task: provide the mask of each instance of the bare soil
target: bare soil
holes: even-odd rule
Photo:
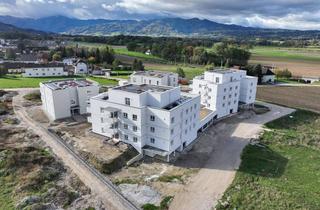
[[[268,65],[273,65],[280,69],[287,69],[292,72],[293,76],[315,76],[319,77],[320,75],[320,70],[319,65],[320,67],[320,60],[319,62],[313,61],[297,61],[287,60],[279,58],[280,59],[275,58],[261,57],[252,57],[252,59],[248,62],[253,63],[258,63]]]
[[[257,99],[269,102],[283,105],[297,108],[311,110],[311,111],[320,112],[320,87],[316,86],[259,86],[257,93]]]
[[[7,200],[8,204],[0,203],[0,208],[11,208],[10,205],[18,209],[26,207],[29,209],[77,209],[81,204],[81,208],[93,207],[96,209],[106,209],[101,205],[101,202],[92,195],[87,187],[80,181],[78,177],[62,164],[58,158],[44,145],[39,136],[35,134],[23,123],[19,121],[10,121],[7,119],[17,119],[12,109],[11,101],[6,103],[8,110],[7,114],[0,117],[0,159],[2,172],[0,176],[1,188],[11,192],[10,196],[10,200]],[[5,191],[0,191],[0,201],[7,194],[1,194]]]

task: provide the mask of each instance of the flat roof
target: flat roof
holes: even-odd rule
[[[152,85],[144,84],[140,85],[130,84],[129,85],[121,86],[113,88],[113,90],[120,90],[128,92],[140,94],[144,92],[150,91],[159,92],[164,92],[168,90],[173,89],[173,87],[161,86]]]
[[[208,109],[203,106],[202,108],[201,106],[200,113],[200,120],[203,120],[204,119],[214,111]]]
[[[68,88],[73,87],[84,87],[93,85],[93,83],[85,79],[69,79],[65,80],[56,80],[44,82],[41,83],[53,90],[59,90]]]
[[[214,69],[212,70],[208,70],[208,72],[210,72],[222,74],[232,73],[239,72],[239,70],[235,69]]]
[[[173,75],[173,73],[171,72],[166,72],[158,71],[150,70],[148,71],[139,71],[134,73],[134,75],[141,75],[153,77],[161,78],[167,75]]]

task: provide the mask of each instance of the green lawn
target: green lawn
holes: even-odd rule
[[[256,47],[255,47],[251,50],[252,56],[259,57],[280,58],[290,60],[311,61],[320,61],[320,48],[295,48],[275,47],[264,47],[258,46]]]
[[[232,184],[226,192],[216,209],[235,209],[242,210],[257,209],[261,210],[268,209],[320,209],[320,124],[320,115],[306,111],[298,111],[293,114],[266,124],[270,131],[265,131],[260,140],[262,145],[248,145],[243,152],[241,165]]]
[[[296,80],[292,80],[283,78],[282,78],[275,79],[275,82],[278,83],[282,83],[297,84],[305,84],[302,82],[300,82]]]
[[[120,55],[124,55],[132,57],[135,57],[141,59],[148,60],[152,60],[163,61],[165,60],[156,56],[151,55],[147,55],[144,53],[132,51],[129,51],[125,48],[114,48],[115,53]]]
[[[42,82],[52,80],[63,79],[80,78],[82,78],[78,76],[74,76],[68,77],[69,76],[63,77],[49,77],[35,78],[31,78],[23,77],[20,75],[9,75],[9,74],[3,77],[0,77],[0,88],[26,88],[39,87],[39,83]],[[89,77],[88,78],[100,83],[102,85],[113,85],[117,84],[117,81],[103,78]]]

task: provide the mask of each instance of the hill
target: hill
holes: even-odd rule
[[[0,22],[0,37],[7,38],[23,38],[38,37],[43,36],[48,34],[45,32],[35,30],[31,29],[18,28],[18,27]]]
[[[24,18],[20,18],[9,16],[0,16],[0,22],[5,22],[21,28],[29,28],[42,31],[78,35],[102,35],[106,36],[122,34],[127,35],[162,36],[196,37],[219,37],[224,36],[249,37],[273,37],[277,36],[282,37],[312,37],[320,35],[320,31],[303,31],[279,29],[267,29],[247,27],[217,23],[206,19],[202,20],[197,18],[189,19],[175,18],[171,18],[148,20],[108,20],[102,19],[82,20],[60,16],[47,17],[38,19]]]

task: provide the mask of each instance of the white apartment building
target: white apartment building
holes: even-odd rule
[[[206,71],[204,75],[198,76],[193,79],[192,90],[192,94],[201,94],[201,103],[207,108],[216,111],[217,115],[217,119],[237,112],[239,105],[246,104],[253,104],[255,100],[256,95],[257,79],[256,77],[246,76],[246,71],[233,69],[224,70],[223,68],[218,70]]]
[[[111,89],[107,92],[98,95],[90,99],[90,106],[87,111],[92,114],[87,120],[92,123],[92,131],[98,134],[122,141],[131,145],[139,152],[150,156],[159,155],[166,157],[177,150],[181,150],[196,139],[199,121],[200,99],[200,95],[182,94],[179,87],[160,86],[141,84],[143,85],[129,84]]]
[[[68,72],[64,71],[64,65],[62,64],[51,63],[49,64],[39,64],[29,65],[28,67],[24,67],[22,70],[23,73],[22,76],[27,77],[43,77],[60,76],[64,76],[68,75]]]
[[[178,74],[169,72],[153,71],[138,71],[140,72],[135,72],[131,75],[130,76],[130,83],[133,84],[139,85],[144,84],[154,85],[161,86],[171,86],[175,87],[178,86]]]
[[[40,83],[40,88],[42,104],[42,107],[45,112],[50,120],[54,120],[66,118],[76,114],[86,114],[87,110],[88,103],[90,98],[99,94],[99,88],[98,84],[84,79],[72,79],[68,80],[60,80],[44,82]]]

